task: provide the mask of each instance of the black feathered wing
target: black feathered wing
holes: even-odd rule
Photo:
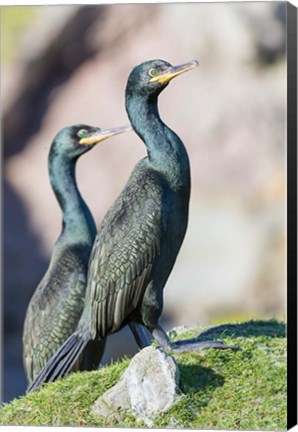
[[[106,216],[99,232],[92,251],[89,264],[87,295],[89,306],[89,315],[90,329],[93,337],[102,338],[108,333],[116,331],[124,324],[129,315],[137,309],[142,299],[147,285],[150,280],[154,263],[160,251],[164,227],[164,213],[162,213],[162,187],[158,175],[152,170],[139,172],[134,181],[129,182]]]
[[[25,320],[23,333],[24,361],[24,366],[29,383],[40,373],[42,369],[62,345],[73,333],[77,327],[83,311],[87,281],[87,264],[91,249],[82,244],[72,244],[53,254],[49,269],[40,283],[33,296],[28,307]],[[73,369],[90,370],[98,366],[104,349],[105,341],[96,341],[87,346],[82,356],[72,365]]]
[[[25,319],[23,335],[24,357],[24,365],[29,382],[35,377],[61,345],[72,333],[76,327],[83,309],[84,301],[84,295],[86,287],[86,277],[79,273],[67,274],[64,281],[59,272],[59,278],[48,272],[40,283],[29,305]]]

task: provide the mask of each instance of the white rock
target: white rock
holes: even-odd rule
[[[137,419],[142,420],[150,427],[153,423],[152,418],[157,414],[168,410],[176,401],[178,397],[177,392],[179,380],[179,370],[175,361],[171,356],[166,354],[159,349],[150,346],[143,349],[141,352],[134,356],[129,366],[122,376],[120,380],[114,387],[110,389],[95,402],[92,408],[92,412],[96,415],[105,416],[117,416],[119,409],[124,410],[129,410],[135,415]]]

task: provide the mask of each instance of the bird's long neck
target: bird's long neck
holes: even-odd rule
[[[170,182],[173,188],[190,188],[190,171],[188,155],[182,142],[178,136],[169,127],[164,124],[159,115],[157,103],[157,97],[147,98],[132,95],[126,98],[126,107],[132,127],[144,142],[147,148],[148,156],[148,163],[154,168],[163,173]]]
[[[96,234],[96,227],[93,218],[89,209],[81,196],[77,186],[75,172],[77,160],[69,157],[67,155],[58,153],[53,150],[49,156],[49,174],[52,187],[62,211],[63,217],[63,227],[61,236],[69,242],[79,242],[92,245]]]

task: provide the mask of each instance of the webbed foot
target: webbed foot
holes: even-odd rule
[[[232,346],[226,345],[223,341],[219,340],[200,340],[200,337],[186,340],[182,340],[171,342],[168,336],[160,325],[151,332],[154,338],[164,350],[174,352],[185,352],[205,349],[209,348],[220,349],[230,349],[234,351],[241,350],[241,348],[236,346]]]

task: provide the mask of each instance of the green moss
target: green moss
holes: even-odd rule
[[[240,346],[242,351],[209,350],[175,355],[180,370],[181,380],[181,396],[178,402],[167,412],[155,419],[153,427],[161,428],[168,427],[204,429],[264,429],[277,430],[286,429],[286,351],[285,326],[282,322],[273,321],[253,321],[219,326],[206,332],[206,336],[225,340],[227,344]],[[145,427],[144,424],[136,423],[134,416],[121,413],[119,420],[94,418],[90,411],[90,407],[97,398],[116,383],[130,362],[127,358],[97,371],[70,374],[68,378],[44,386],[38,391],[14,400],[0,411],[2,425],[71,425],[90,426]],[[176,338],[196,336],[198,329],[190,332],[179,334]]]

